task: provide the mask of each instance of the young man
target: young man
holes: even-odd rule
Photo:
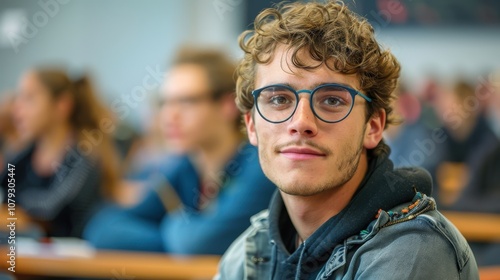
[[[400,72],[399,63],[389,51],[381,49],[374,37],[373,28],[346,8],[343,4],[333,1],[325,4],[313,3],[296,3],[285,5],[278,9],[267,9],[256,18],[254,30],[243,33],[239,40],[245,55],[238,68],[237,103],[244,114],[250,142],[258,147],[259,157],[264,173],[280,189],[272,199],[268,210],[253,217],[251,226],[227,251],[221,262],[218,278],[226,279],[478,279],[477,265],[467,243],[454,226],[437,211],[434,200],[430,197],[432,183],[427,171],[409,168],[394,170],[392,162],[388,159],[389,149],[381,138],[386,125],[393,123],[391,103]]]

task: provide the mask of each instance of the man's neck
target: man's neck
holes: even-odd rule
[[[242,140],[239,134],[233,131],[227,131],[223,133],[210,144],[205,145],[199,149],[197,154],[194,156],[195,164],[198,168],[202,176],[206,178],[218,179],[217,175],[224,167],[226,163],[235,153]]]
[[[309,237],[322,225],[328,220],[339,213],[347,206],[366,174],[368,167],[368,163],[366,153],[362,153],[358,168],[352,178],[342,186],[311,196],[295,196],[280,192],[288,213],[300,239],[305,240]]]

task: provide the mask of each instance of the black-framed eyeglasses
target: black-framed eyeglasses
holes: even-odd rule
[[[358,95],[370,103],[372,99],[360,92],[350,87],[334,83],[329,83],[320,85],[312,90],[303,89],[297,91],[289,86],[281,84],[276,84],[263,87],[252,91],[255,106],[262,118],[271,123],[281,123],[286,121],[292,117],[298,107],[299,93],[306,93],[310,94],[310,103],[311,109],[315,116],[321,120],[328,123],[336,123],[345,119],[350,113],[354,105],[355,96]]]

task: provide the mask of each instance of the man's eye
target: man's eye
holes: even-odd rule
[[[285,96],[280,95],[276,95],[270,98],[270,103],[272,103],[274,105],[282,105],[290,103],[290,100]]]
[[[343,102],[342,101],[340,98],[333,96],[329,97],[328,97],[323,101],[325,105],[332,106],[338,106],[342,105]]]

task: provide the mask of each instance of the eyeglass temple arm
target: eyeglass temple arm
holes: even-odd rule
[[[370,102],[372,102],[372,99],[369,97],[358,91],[355,92],[367,101]]]

